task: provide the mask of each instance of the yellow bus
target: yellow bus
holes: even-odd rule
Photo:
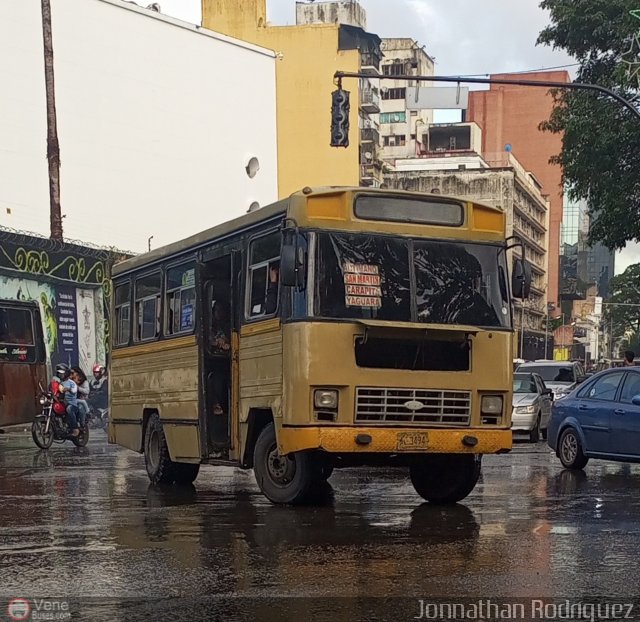
[[[109,441],[143,453],[152,484],[193,483],[202,464],[253,468],[261,492],[275,504],[306,503],[335,467],[404,465],[418,494],[432,503],[454,503],[469,495],[478,480],[482,456],[511,450],[512,298],[528,296],[530,273],[526,260],[514,254],[511,279],[507,267],[510,248],[518,245],[505,238],[505,215],[498,209],[456,198],[365,188],[306,188],[292,196],[187,239],[122,262],[113,269],[112,352]]]

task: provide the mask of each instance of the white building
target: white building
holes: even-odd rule
[[[51,3],[57,114],[61,161],[61,199],[65,237],[136,251],[146,251],[150,236],[153,248],[177,240],[246,212],[254,202],[263,206],[277,199],[275,53],[118,0],[56,0]],[[40,1],[0,1],[0,81],[3,93],[0,105],[0,226],[49,234],[49,194],[46,152],[46,119],[42,29]]]
[[[409,157],[419,154],[421,149],[421,135],[433,121],[433,110],[411,111],[406,109],[406,88],[417,84],[403,80],[386,79],[381,81],[382,91],[382,98],[379,117],[381,136],[382,158],[386,160]],[[408,38],[383,38],[381,48],[384,55],[382,63],[382,74],[387,77],[412,75],[429,76],[434,74],[434,61],[415,40]]]

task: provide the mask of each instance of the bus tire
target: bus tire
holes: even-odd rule
[[[294,505],[304,503],[308,498],[314,483],[318,481],[316,464],[311,453],[298,452],[285,456],[281,456],[278,451],[274,424],[270,423],[261,430],[254,449],[254,472],[257,483],[263,494],[274,504],[287,504]]]
[[[200,464],[184,463],[174,463],[174,480],[176,484],[185,486],[188,485],[193,484],[199,474]]]
[[[425,500],[434,504],[454,504],[467,497],[474,488],[479,478],[481,470],[481,464],[480,457],[472,454],[432,454],[419,457],[410,467],[410,478],[416,492]]]
[[[152,485],[189,484],[193,482],[198,475],[199,465],[176,463],[171,460],[162,424],[158,414],[154,412],[149,417],[146,428],[144,442],[145,465],[149,479]]]

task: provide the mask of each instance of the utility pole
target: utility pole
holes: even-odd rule
[[[549,315],[551,311],[555,310],[555,305],[552,303],[547,303],[546,310],[545,336],[545,349],[544,347],[545,355],[545,360],[548,360],[548,333]]]
[[[41,0],[44,59],[45,83],[47,118],[47,154],[49,177],[50,211],[50,234],[52,239],[62,241],[63,237],[62,218],[60,199],[60,153],[57,129],[57,120],[55,98],[54,67],[50,0]]]

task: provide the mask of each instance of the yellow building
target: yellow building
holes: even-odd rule
[[[282,55],[277,67],[278,183],[280,196],[284,197],[306,186],[340,185],[351,186],[364,185],[379,186],[382,179],[377,122],[368,115],[379,112],[378,89],[367,79],[345,81],[343,87],[350,92],[350,143],[348,148],[330,148],[331,93],[335,88],[333,77],[335,71],[364,71],[374,76],[379,75],[381,39],[356,25],[335,23],[305,23],[292,26],[271,26],[266,22],[266,0],[202,0],[202,24],[206,28],[271,49]],[[247,76],[247,91],[238,96],[251,97],[251,76]],[[233,71],[233,67],[224,67],[222,71]],[[355,1],[354,7],[362,11]]]

